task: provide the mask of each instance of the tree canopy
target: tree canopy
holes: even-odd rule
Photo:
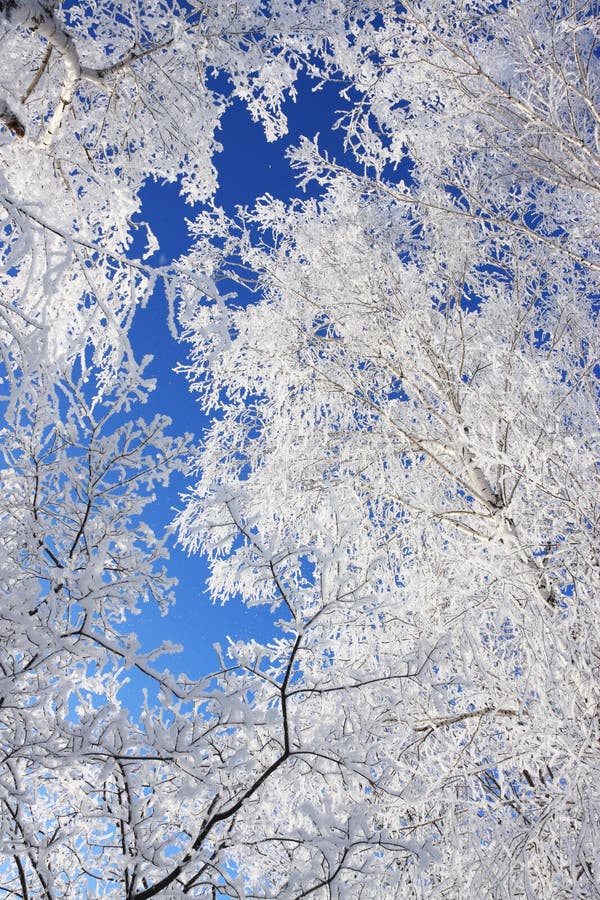
[[[593,898],[600,893],[599,359],[600,21],[596,3],[582,1],[312,0],[0,0],[1,427],[0,883],[13,898],[390,898]],[[155,487],[184,472],[189,486],[174,524],[183,547],[208,559],[212,599],[268,606],[278,624],[276,639],[238,641],[219,651],[214,670],[197,681],[162,669],[157,651],[144,653],[128,627],[148,598],[166,610],[176,589],[165,539],[147,517]],[[305,194],[287,203],[268,195],[234,215],[215,204],[219,123],[230,104],[242,102],[270,141],[286,142],[285,104],[327,82],[341,94],[338,121],[318,124],[285,152]],[[178,435],[165,415],[146,421],[139,406],[153,388],[130,337],[132,318],[160,281],[166,289],[165,326],[181,341],[182,367],[209,423],[200,440]],[[190,208],[191,249],[171,264],[152,264],[157,239],[139,216],[142,188],[151,180],[176,181]],[[154,687],[141,710],[127,710],[119,692],[134,669]],[[322,132],[335,126],[344,136],[344,153],[335,159]],[[147,249],[141,260],[131,251],[135,227],[146,231]]]

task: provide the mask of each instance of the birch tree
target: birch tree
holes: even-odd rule
[[[506,8],[424,3],[384,10],[336,59],[360,97],[339,120],[357,162],[334,160],[308,139],[290,153],[301,180],[320,196],[286,205],[267,196],[235,223],[218,214],[197,219],[199,252],[211,234],[227,236],[221,264],[233,278],[255,279],[258,301],[244,309],[206,303],[189,319],[190,376],[207,410],[220,410],[198,459],[199,481],[179,522],[187,545],[213,554],[212,593],[278,606],[298,642],[292,746],[299,755],[327,757],[329,766],[319,804],[338,847],[327,856],[328,889],[334,896],[595,896],[598,890],[598,636],[596,601],[598,594],[598,240],[598,19],[587,4],[511,4]],[[325,797],[347,795],[369,839],[343,827]],[[359,760],[363,789],[360,803],[350,783]],[[329,750],[310,727],[317,720]],[[273,895],[287,895],[283,881]]]
[[[475,896],[531,881],[538,891],[562,890],[589,874],[598,830],[588,816],[595,805],[597,718],[597,626],[594,608],[598,562],[596,519],[597,429],[593,339],[573,266],[530,247],[528,260],[505,251],[503,269],[469,265],[468,235],[458,234],[454,254],[464,251],[463,268],[449,277],[445,255],[427,260],[419,237],[419,264],[403,258],[414,222],[407,223],[403,209],[349,194],[335,183],[317,212],[311,202],[285,214],[286,233],[276,233],[276,250],[262,252],[261,304],[230,314],[231,346],[218,347],[214,331],[203,322],[196,365],[208,366],[207,404],[227,392],[229,407],[212,428],[202,460],[202,476],[181,523],[190,542],[212,550],[214,597],[243,590],[249,601],[280,605],[320,673],[314,694],[339,691],[358,718],[350,725],[343,700],[320,714],[339,729],[329,746],[336,759],[351,759],[343,734],[371,735],[377,749],[360,758],[372,781],[378,764],[394,798],[392,819],[433,842],[440,855],[420,882],[423,896],[443,890]],[[401,863],[401,895],[420,880],[411,867]],[[537,284],[540,270],[553,272],[552,288]],[[374,708],[380,713],[379,732],[371,719]],[[375,698],[363,695],[373,681]]]
[[[291,93],[300,67],[299,48],[309,46],[313,29],[306,23],[306,39],[293,36],[305,13],[286,1],[270,12],[259,3],[181,3],[176,0],[124,3],[58,3],[39,0],[4,0],[0,6],[0,123],[3,295],[1,308],[6,350],[29,354],[27,369],[40,360],[72,360],[86,345],[94,348],[96,364],[107,371],[117,368],[128,348],[128,332],[135,309],[146,302],[158,278],[164,281],[171,304],[170,323],[174,331],[174,297],[187,285],[193,293],[212,289],[187,266],[149,264],[158,246],[149,224],[139,221],[140,189],[149,180],[178,182],[182,196],[189,203],[210,200],[218,184],[213,157],[220,148],[216,135],[224,111],[236,99],[244,101],[271,141],[286,131],[282,102]],[[140,261],[127,252],[136,231],[146,235],[146,252]]]

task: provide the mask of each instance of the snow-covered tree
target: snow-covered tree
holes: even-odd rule
[[[134,220],[141,208],[140,190],[149,179],[178,183],[183,197],[189,203],[211,199],[217,184],[213,157],[220,148],[216,135],[223,114],[234,98],[244,101],[271,141],[285,131],[284,98],[292,93],[301,63],[297,50],[311,45],[310,24],[306,35],[295,35],[307,16],[292,0],[276,4],[271,12],[260,0],[241,4],[227,0],[203,3],[156,0],[57,2],[53,0],[2,0],[0,7],[0,155],[0,208],[2,212],[2,323],[5,353],[27,353],[27,370],[49,360],[71,360],[85,347],[93,346],[96,365],[112,372],[127,352],[127,334],[135,309],[146,301],[157,279],[164,279],[170,300],[186,285],[194,292],[212,289],[187,266],[150,266],[146,261],[158,247],[149,225]],[[148,232],[146,253],[140,261],[127,254],[135,231]],[[313,11],[313,33],[325,11]]]
[[[600,890],[598,539],[599,22],[594,3],[524,0],[503,4],[423,2],[247,2],[90,4],[7,0],[0,4],[3,245],[2,297],[5,425],[2,436],[1,848],[1,883],[11,897],[215,898],[594,897]],[[311,133],[289,155],[309,196],[286,204],[267,196],[233,220],[208,204],[191,225],[195,245],[187,257],[161,269],[127,255],[141,187],[147,178],[180,179],[185,198],[210,202],[215,186],[215,130],[230,99],[241,98],[273,139],[286,131],[281,99],[293,93],[300,69],[314,79],[337,79],[346,153],[335,160]],[[238,642],[220,651],[215,671],[198,682],[162,671],[128,631],[142,599],[168,604],[172,585],[163,567],[164,541],[149,528],[145,512],[155,486],[188,463],[195,479],[177,523],[182,544],[209,557],[213,598],[270,605],[281,623],[278,640]],[[137,408],[150,388],[128,342],[129,323],[158,277],[167,282],[171,319],[189,342],[187,373],[212,423],[199,450],[168,434],[165,419],[144,423]],[[137,717],[123,709],[118,688],[134,666],[159,690]],[[255,287],[256,302],[242,304],[217,292],[221,275]]]
[[[285,870],[269,896],[304,896],[311,888],[299,874],[310,839],[320,842],[320,876],[335,896],[593,897],[599,888],[600,798],[598,794],[599,687],[598,386],[598,183],[599,141],[598,18],[590,4],[522,3],[483,6],[425,2],[386,8],[335,56],[356,97],[339,121],[355,159],[342,165],[306,139],[291,155],[292,163],[318,196],[286,205],[267,196],[235,223],[219,213],[197,219],[199,258],[212,235],[226,237],[222,264],[235,279],[241,267],[256,279],[257,304],[238,309],[208,302],[187,319],[193,356],[188,371],[208,411],[220,410],[198,459],[199,481],[179,522],[186,542],[212,553],[212,593],[280,606],[296,643],[290,748],[303,762],[311,798],[300,792],[311,817],[295,854],[277,825],[270,837],[287,848]]]

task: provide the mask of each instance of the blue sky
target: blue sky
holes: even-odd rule
[[[312,137],[319,131],[321,145],[338,159],[343,154],[342,133],[331,129],[338,109],[345,107],[334,84],[314,92],[312,83],[305,78],[300,80],[298,101],[286,105],[290,134],[275,143],[267,144],[261,125],[252,122],[249,114],[239,102],[226,112],[219,138],[224,148],[215,161],[219,174],[219,189],[214,201],[232,214],[238,205],[252,206],[257,198],[266,193],[285,200],[300,194],[285,154],[286,147],[296,143],[301,135]],[[214,669],[217,661],[212,644],[219,642],[226,647],[228,635],[234,640],[254,638],[264,640],[274,633],[273,618],[267,608],[248,609],[238,601],[221,606],[212,604],[203,591],[207,568],[199,557],[190,558],[175,546],[171,555],[170,573],[179,579],[176,605],[166,617],[161,617],[157,609],[147,606],[132,624],[146,650],[167,639],[185,645],[185,652],[163,662],[173,671],[198,677]],[[168,332],[166,302],[159,286],[147,306],[136,313],[131,337],[138,359],[149,353],[155,358],[146,372],[157,380],[157,387],[143,411],[147,418],[159,411],[172,417],[174,433],[191,431],[200,436],[206,422],[182,375],[172,371],[185,357],[185,346],[177,343]],[[147,220],[158,238],[166,262],[178,256],[189,246],[185,218],[193,217],[193,211],[179,198],[177,185],[149,183],[142,194],[143,205],[139,220]],[[152,511],[153,525],[160,530],[172,519],[172,509],[180,504],[178,493],[186,487],[181,477],[160,494]],[[145,230],[141,228],[131,251],[133,256],[141,255],[145,242]]]

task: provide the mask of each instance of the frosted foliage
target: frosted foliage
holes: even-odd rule
[[[256,304],[206,301],[185,316],[192,357],[187,372],[207,411],[218,411],[197,462],[198,481],[178,522],[186,544],[211,554],[213,597],[220,601],[237,594],[276,608],[298,636],[288,713],[291,752],[303,765],[286,824],[263,819],[258,826],[282,842],[281,881],[275,882],[272,856],[264,896],[306,896],[309,841],[318,837],[318,897],[593,897],[599,889],[598,702],[598,257],[598,22],[591,7],[516,3],[506,8],[424,3],[384,9],[361,29],[361,36],[335,48],[336,61],[360,98],[338,120],[347,138],[348,158],[335,161],[307,137],[289,155],[301,179],[319,197],[285,204],[266,196],[234,223],[220,211],[197,219],[196,257],[199,263],[213,235],[221,237],[223,269],[255,273]],[[213,250],[207,273],[220,265]]]
[[[287,130],[280,103],[292,91],[300,66],[297,48],[311,42],[309,37],[301,42],[294,33],[305,14],[293,2],[283,3],[275,16],[261,2],[188,4],[173,0],[49,3],[34,0],[5,0],[0,7],[0,160],[0,227],[2,231],[2,325],[7,353],[27,354],[30,360],[72,358],[88,344],[93,344],[97,362],[116,369],[128,351],[127,330],[136,305],[145,303],[157,277],[167,280],[171,298],[184,284],[196,291],[207,288],[191,271],[172,266],[150,267],[126,254],[132,238],[132,218],[140,209],[139,190],[148,179],[178,181],[183,195],[188,202],[210,199],[217,186],[213,155],[221,148],[215,135],[223,113],[235,97],[244,100],[271,140]],[[220,74],[228,87],[220,92],[215,85]]]
[[[197,3],[0,1],[0,100],[3,426],[0,436],[0,751],[0,884],[13,898],[261,898],[375,900],[394,898],[593,898],[600,893],[598,418],[599,23],[595,4],[531,1],[501,3],[257,0]],[[165,537],[150,526],[153,493],[183,470],[191,481],[175,524],[183,547],[208,559],[210,595],[221,604],[235,597],[273,611],[276,638],[216,645],[215,671],[198,680],[163,669],[159,658],[171,645],[144,652],[131,624],[148,600],[166,612],[174,596]],[[271,141],[286,134],[284,100],[329,80],[341,91],[336,124],[345,142],[337,160],[313,128],[287,152],[305,196],[286,203],[266,195],[234,218],[215,206],[217,130],[227,105],[240,99]],[[189,384],[211,420],[200,446],[172,436],[169,420],[139,415],[152,386],[128,342],[131,318],[160,278],[166,283],[171,325],[186,341]],[[189,226],[193,247],[174,264],[152,265],[156,239],[148,232],[147,259],[131,258],[131,220],[140,210],[140,189],[148,178],[178,180],[185,199],[204,204]],[[149,686],[141,712],[125,709],[122,687],[133,671]],[[254,289],[254,299],[231,292],[236,280]]]
[[[333,767],[327,782],[352,793],[338,760],[361,760],[365,794],[353,809],[366,808],[377,818],[367,826],[372,840],[389,850],[398,879],[391,887],[387,852],[370,856],[358,881],[365,885],[376,866],[383,898],[390,893],[463,896],[504,895],[504,884],[519,897],[528,881],[560,897],[576,874],[588,871],[578,846],[592,859],[598,850],[596,774],[598,625],[594,605],[598,584],[597,479],[597,334],[584,293],[590,283],[567,257],[551,253],[543,243],[515,242],[510,232],[486,238],[474,224],[455,229],[452,245],[420,230],[405,203],[333,176],[323,199],[282,210],[265,200],[248,225],[268,228],[273,248],[241,246],[260,278],[260,304],[201,316],[202,328],[189,327],[201,393],[209,408],[226,399],[198,461],[203,471],[180,522],[190,546],[200,546],[213,555],[212,593],[219,601],[242,590],[250,603],[272,603],[293,619],[299,635],[298,707],[291,724],[300,756],[313,752],[324,726]],[[338,852],[340,896],[355,896],[344,880],[346,856]],[[362,844],[347,825],[346,843],[362,861]],[[223,315],[232,338],[226,347],[221,340]],[[560,862],[566,855],[580,860],[567,872]],[[348,748],[349,735],[360,735],[361,750]]]

